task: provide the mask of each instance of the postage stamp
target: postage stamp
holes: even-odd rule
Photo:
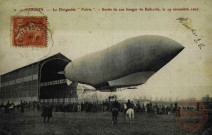
[[[12,46],[21,47],[47,47],[47,17],[44,16],[40,17],[31,16],[33,17],[26,16],[22,17],[17,16],[19,17],[13,17],[11,18],[12,28]]]
[[[187,100],[179,104],[179,105],[176,111],[176,120],[178,124],[182,129],[186,131],[195,132],[203,128],[207,121],[208,117],[208,112],[206,107],[202,102],[195,100]]]

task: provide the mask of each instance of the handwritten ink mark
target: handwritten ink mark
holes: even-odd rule
[[[199,44],[198,46],[200,49],[204,46],[206,45],[202,44]]]
[[[179,24],[180,23],[186,28],[191,31],[194,36],[198,38],[193,40],[195,41],[194,42],[199,45],[198,46],[201,50],[204,45],[204,47],[207,46],[202,43],[199,44],[199,41],[203,40],[198,36],[197,31],[197,30],[192,28],[192,27],[187,24],[187,21],[190,19],[188,18],[180,17],[175,20],[179,20]]]

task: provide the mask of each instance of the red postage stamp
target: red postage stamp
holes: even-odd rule
[[[176,111],[176,120],[179,126],[186,131],[194,132],[199,130],[203,128],[207,121],[208,117],[208,112],[205,106],[202,102],[195,100],[187,100],[179,104],[179,105]]]
[[[12,44],[13,46],[24,47],[47,47],[47,17],[43,17],[13,17],[11,21],[12,21]]]

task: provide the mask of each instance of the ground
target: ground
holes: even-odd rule
[[[40,116],[41,112],[37,111],[30,111],[23,113],[25,114],[15,111],[7,114],[0,112],[0,135],[5,135],[9,134],[13,135],[79,135],[125,135],[185,135],[198,135],[202,134],[204,135],[208,135],[212,134],[212,130],[210,126],[212,125],[211,119],[210,117],[207,123],[200,131],[192,133],[193,132],[187,132],[180,128],[177,123],[175,119],[174,115],[167,115],[147,114],[135,115],[135,124],[125,124],[125,118],[123,113],[119,113],[118,119],[118,123],[116,125],[112,125],[111,117],[111,113],[109,112],[88,113],[84,112],[68,113],[57,112],[53,112],[53,118],[51,118],[49,123],[43,123],[42,117]]]

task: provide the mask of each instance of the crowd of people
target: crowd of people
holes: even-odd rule
[[[156,103],[149,102],[145,104],[144,103],[140,103],[139,101],[135,102],[128,100],[128,102],[119,102],[116,100],[111,101],[109,100],[110,101],[96,102],[87,102],[62,104],[56,103],[44,103],[35,101],[31,102],[21,101],[19,104],[15,105],[15,104],[8,101],[6,105],[1,104],[0,107],[1,111],[3,107],[5,113],[10,113],[10,111],[15,111],[13,110],[20,111],[22,114],[26,111],[31,111],[36,110],[42,112],[41,115],[44,119],[44,123],[49,122],[49,120],[52,116],[52,112],[94,112],[92,113],[101,112],[112,112],[112,122],[116,124],[117,122],[117,117],[119,113],[119,112],[123,112],[126,116],[126,119],[129,115],[129,120],[133,120],[131,121],[133,124],[134,117],[134,113],[142,114],[143,113],[161,114],[165,114],[167,115],[173,113],[175,113],[175,115],[180,117],[180,109],[177,104],[176,102],[173,106],[173,103],[168,106],[163,105],[159,105]],[[47,121],[46,120],[47,117]]]
[[[71,103],[66,104],[62,103],[48,103],[51,106],[53,112],[83,112],[81,111],[88,112],[103,112],[107,111],[111,112],[112,110],[112,101],[105,101],[101,102],[91,102]],[[142,103],[138,102],[140,101],[135,102],[131,101],[133,108],[134,111],[140,114],[143,113],[149,113],[162,114],[166,114],[175,113],[175,112],[177,108],[177,103],[173,104],[175,105],[170,104],[169,106],[161,105],[157,105],[157,103],[154,103],[154,105],[150,102],[146,104]],[[25,111],[37,110],[39,111],[43,110],[43,108],[47,103],[44,103],[35,101],[31,102],[22,101],[18,104],[16,105],[7,101],[9,102],[5,105],[1,104],[0,107],[4,109],[7,114],[10,110],[17,110],[23,113]],[[126,102],[117,102],[120,104],[119,107],[119,112],[124,112],[124,104],[125,106]]]
[[[89,112],[93,113],[102,112],[111,112],[112,114],[112,123],[115,124],[117,123],[117,119],[119,112],[123,112],[123,114],[125,114],[126,119],[126,123],[134,123],[134,113],[140,114],[144,113],[151,114],[167,115],[171,114],[175,114],[176,117],[181,117],[181,110],[187,110],[189,111],[194,109],[193,106],[184,106],[182,107],[178,106],[177,101],[173,104],[171,103],[167,106],[160,104],[149,102],[138,102],[140,101],[134,102],[129,100],[126,102],[120,102],[115,99],[116,100],[109,100],[101,102],[91,102],[69,103],[68,104],[62,103],[49,103],[39,102],[35,101],[31,102],[22,101],[18,104],[10,103],[8,100],[7,104],[1,104],[0,107],[0,111],[4,111],[5,113],[9,113],[14,111],[18,111],[22,113],[26,112],[27,111],[40,111],[45,123],[49,121],[52,116],[52,112],[62,112],[66,113],[71,112],[85,112],[89,113]],[[198,110],[201,109],[199,104],[198,102],[195,108]]]

